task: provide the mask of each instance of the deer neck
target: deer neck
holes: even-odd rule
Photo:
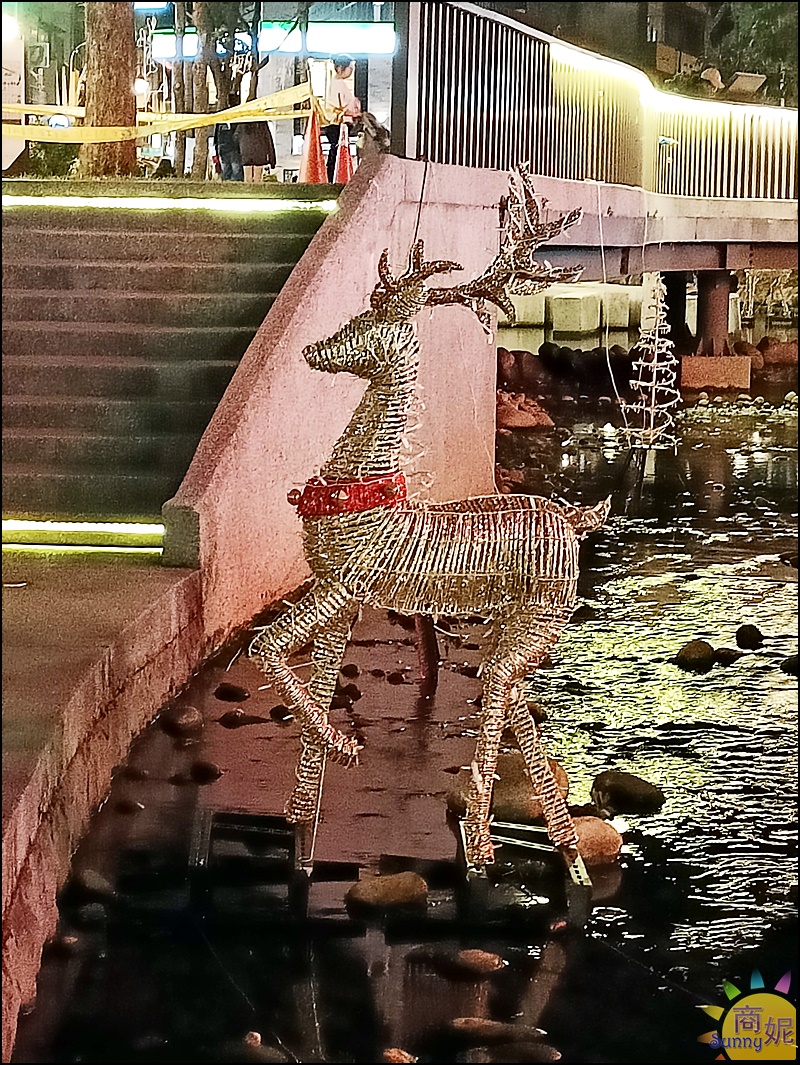
[[[399,330],[392,357],[391,370],[371,380],[346,429],[335,445],[331,457],[321,470],[322,476],[328,479],[350,480],[385,474],[398,470],[401,448],[409,411],[414,395],[418,369],[419,347],[415,331]]]

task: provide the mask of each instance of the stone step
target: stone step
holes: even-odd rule
[[[183,435],[195,432],[202,433],[216,408],[216,402],[208,400],[115,400],[101,397],[3,396],[3,426],[7,429],[83,430],[108,435]]]
[[[85,323],[129,323],[171,326],[194,325],[259,327],[278,293],[273,292],[255,293],[177,293],[169,291],[146,294],[134,291],[98,292],[94,291],[24,290],[5,287],[2,298],[3,323],[42,323],[46,322]]]
[[[3,480],[3,514],[9,517],[42,519],[57,518],[69,520],[107,520],[130,521],[159,515],[162,504],[173,495],[179,486],[182,474],[151,472],[144,473],[86,472],[73,473],[33,464],[4,463]]]
[[[104,356],[18,355],[4,358],[2,368],[2,386],[5,397],[44,396],[54,398],[58,396],[175,399],[190,397],[195,400],[219,400],[237,367],[239,361],[214,359],[177,361],[108,355]]]
[[[4,262],[2,269],[3,287],[14,290],[103,291],[122,292],[129,290],[136,293],[152,292],[167,293],[253,293],[278,292],[294,267],[295,261],[254,263],[186,263],[142,261],[121,262],[109,260],[62,260],[58,263],[42,262]]]
[[[3,428],[3,461],[13,466],[33,465],[59,471],[111,471],[128,474],[144,471],[183,476],[191,461],[200,438],[201,432],[188,433],[114,436],[88,431],[53,429]]]
[[[38,226],[25,228],[15,225],[7,227],[4,219],[3,236],[3,263],[26,263],[62,261],[102,260],[192,264],[238,262],[266,264],[300,259],[313,234],[272,232],[220,235],[214,232],[198,231],[182,234],[172,232],[124,233],[111,230],[99,230],[91,232],[91,241],[79,231]]]
[[[211,325],[170,327],[155,325],[86,322],[4,322],[2,328],[3,356],[32,355],[72,356],[76,355],[99,356],[110,354],[180,360],[197,358],[207,352],[215,359],[240,359],[257,331],[255,326],[215,326]]]
[[[285,207],[282,201],[267,201],[268,211],[252,211],[245,207],[240,210],[182,209],[144,209],[31,206],[7,207],[7,199],[2,211],[4,235],[16,230],[29,231],[34,228],[72,232],[77,236],[102,231],[135,239],[157,235],[178,236],[182,239],[200,233],[212,239],[229,236],[252,235],[261,237],[279,234],[293,234],[306,235],[308,240],[317,231],[330,212],[314,205],[298,208]]]

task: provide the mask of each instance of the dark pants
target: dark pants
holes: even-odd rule
[[[238,151],[223,151],[220,154],[221,178],[224,181],[244,181],[244,173],[240,155]]]
[[[337,152],[339,143],[340,129],[339,125],[329,125],[322,128],[330,146],[327,159],[327,173],[329,182],[333,184],[334,178]]]

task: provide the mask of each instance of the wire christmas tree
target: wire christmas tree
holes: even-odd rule
[[[675,445],[673,409],[681,399],[677,384],[678,361],[673,354],[674,345],[668,336],[670,328],[667,322],[666,291],[659,275],[654,296],[655,324],[650,330],[640,330],[640,339],[634,350],[637,356],[633,364],[634,377],[629,382],[635,397],[633,401],[621,405],[626,424],[624,431],[630,446],[645,448],[667,448]]]

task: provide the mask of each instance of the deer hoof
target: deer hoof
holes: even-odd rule
[[[474,822],[464,821],[465,841],[465,857],[469,866],[481,866],[494,863],[494,849],[490,836],[489,826],[487,822]]]
[[[328,757],[333,761],[347,767],[358,764],[358,754],[362,747],[355,738],[351,737],[340,736],[328,749]]]

